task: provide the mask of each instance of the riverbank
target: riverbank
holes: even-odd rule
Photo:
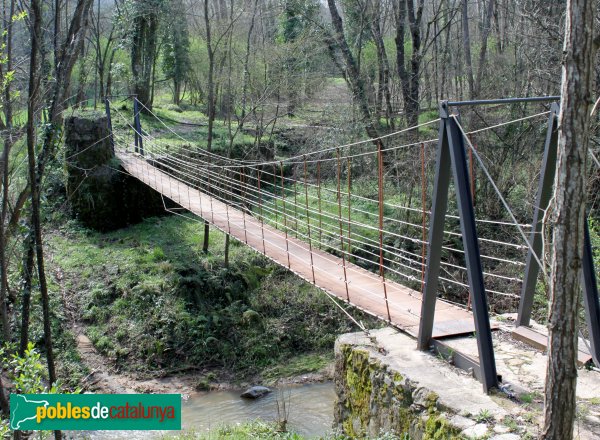
[[[82,380],[81,385],[85,390],[100,393],[120,394],[125,393],[143,393],[166,394],[171,393],[182,394],[184,400],[207,391],[226,391],[243,389],[255,384],[261,384],[271,387],[278,387],[321,383],[333,380],[334,372],[333,357],[326,354],[309,356],[314,360],[312,364],[305,361],[306,355],[291,359],[292,368],[276,368],[246,381],[238,382],[233,381],[229,382],[218,381],[215,373],[202,374],[194,373],[187,373],[175,374],[163,377],[143,378],[137,378],[127,373],[115,371],[95,348],[85,333],[78,329],[77,338],[77,349],[81,357],[81,363],[90,370],[89,374]],[[321,364],[322,362],[325,366],[315,371],[309,371]],[[290,375],[294,371],[294,363],[301,373]]]
[[[317,382],[330,379],[334,340],[338,335],[356,329],[346,315],[331,303],[324,293],[246,247],[232,241],[229,267],[224,266],[224,233],[211,230],[209,254],[201,253],[202,225],[196,220],[174,215],[149,219],[135,226],[108,233],[99,233],[80,227],[76,221],[68,221],[48,234],[48,265],[51,272],[50,287],[53,296],[68,313],[61,315],[54,311],[53,316],[58,327],[63,329],[59,342],[70,355],[59,357],[59,370],[67,386],[110,392],[162,392],[183,388],[185,394],[196,390],[223,389],[258,383],[268,384]],[[380,324],[352,309],[352,315],[371,326]]]

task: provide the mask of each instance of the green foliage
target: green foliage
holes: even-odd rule
[[[54,393],[58,392],[59,384],[55,384],[49,389],[44,385],[45,375],[45,369],[41,361],[41,356],[33,343],[29,342],[22,358],[15,351],[15,346],[5,345],[0,351],[0,357],[2,361],[2,370],[8,372],[10,378],[16,389],[17,393],[29,394],[44,393]]]
[[[600,223],[590,218],[589,223],[590,237],[594,256],[594,260],[596,269],[596,275],[599,280],[600,278]]]
[[[262,376],[266,379],[274,379],[282,377],[290,377],[313,372],[317,372],[323,369],[333,361],[333,357],[331,353],[319,354],[314,354],[301,355],[293,358],[286,362],[267,369],[263,372]]]
[[[6,438],[10,438],[11,431],[8,419],[2,419],[4,420],[0,420],[0,438],[4,439]]]
[[[9,62],[5,40],[8,30],[4,29],[1,36],[3,41],[0,44],[0,67],[2,67],[0,70],[1,73],[0,78],[0,110],[4,108],[5,91],[16,78],[15,74],[15,70],[5,70],[4,66]],[[27,11],[22,11],[11,17],[12,24],[23,20],[27,17]],[[16,100],[20,95],[20,90],[11,90],[10,97],[11,100]]]
[[[44,388],[43,382],[45,370],[40,360],[40,353],[35,349],[34,344],[30,342],[22,358],[17,353],[7,354],[14,351],[14,347],[5,346],[0,352],[2,358],[3,368],[9,371],[10,376],[16,388],[17,392],[33,394],[42,392]]]
[[[482,409],[475,417],[475,419],[478,423],[487,422],[493,421],[493,417],[490,412],[486,409]]]
[[[206,433],[187,432],[174,437],[169,437],[169,439],[184,440],[245,440],[249,439],[280,440],[303,440],[298,434],[286,432],[279,432],[274,424],[267,423],[259,420],[230,426],[223,426]]]

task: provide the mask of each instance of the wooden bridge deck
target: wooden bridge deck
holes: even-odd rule
[[[312,249],[312,265],[309,244],[290,236],[286,237],[284,232],[262,223],[256,218],[206,195],[161,171],[138,156],[130,153],[116,152],[123,166],[130,174],[189,211],[200,217],[283,266],[288,268],[302,278],[342,300],[347,301],[346,280],[348,284],[349,304],[387,321],[387,313],[382,278],[378,275],[346,261],[346,278],[342,259],[315,248]],[[416,337],[418,332],[421,308],[421,293],[386,279],[386,285],[391,324]],[[475,331],[472,313],[442,300],[436,302],[435,324],[433,331],[433,338],[440,338],[470,333]]]

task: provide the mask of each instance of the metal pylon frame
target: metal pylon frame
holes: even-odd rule
[[[541,253],[543,215],[550,202],[556,169],[558,137],[559,96],[449,102],[444,100],[440,104],[440,121],[437,160],[428,242],[427,263],[417,348],[428,351],[435,344],[432,338],[439,278],[444,225],[447,208],[451,169],[457,197],[462,239],[464,246],[469,286],[473,301],[473,310],[479,356],[479,368],[478,375],[486,392],[497,386],[499,380],[496,369],[487,301],[485,290],[471,193],[469,189],[469,172],[466,164],[465,139],[456,122],[449,114],[450,107],[528,102],[553,102],[551,106],[539,184],[536,199],[528,252],[516,326],[529,326],[536,284],[540,269],[535,257]],[[591,352],[594,363],[600,367],[600,303],[588,223],[586,222],[585,231],[582,270],[584,301],[586,320],[590,336]]]
[[[530,246],[527,254],[526,265],[522,287],[516,326],[528,326],[530,321],[536,284],[540,269],[539,265],[535,259],[536,255],[541,255],[543,244],[542,230],[543,226],[543,217],[551,199],[557,158],[558,130],[558,119],[559,107],[557,103],[552,103],[548,123],[541,170],[536,199],[529,242]]]
[[[429,350],[431,346],[442,249],[443,235],[447,206],[451,169],[457,197],[461,231],[465,254],[469,285],[471,293],[480,365],[480,378],[485,392],[498,386],[498,382],[484,282],[470,185],[470,180],[465,151],[464,138],[454,118],[449,115],[449,102],[443,101],[440,105],[440,120],[437,162],[428,243],[427,266],[425,276],[425,286],[422,301],[421,319],[418,336],[418,349]]]
[[[536,286],[540,269],[535,255],[541,256],[543,240],[542,233],[544,211],[548,208],[552,193],[556,170],[558,142],[558,115],[560,109],[558,103],[553,103],[549,118],[541,173],[538,188],[529,242],[530,246],[527,257],[516,325],[528,327],[530,323]],[[600,304],[589,229],[589,224],[586,220],[584,227],[584,243],[582,267],[583,295],[586,320],[590,339],[590,347],[592,359],[596,366],[600,368]]]

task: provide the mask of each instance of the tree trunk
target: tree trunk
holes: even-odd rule
[[[2,381],[2,377],[0,374],[0,409],[8,419],[9,415],[9,405],[8,401],[4,392],[5,388]]]
[[[4,85],[4,97],[5,133],[3,141],[2,164],[0,168],[2,195],[2,201],[0,211],[0,317],[3,329],[3,337],[6,343],[10,342],[11,335],[10,322],[8,315],[7,299],[8,283],[8,256],[6,252],[6,248],[8,240],[8,225],[6,225],[6,219],[8,214],[9,182],[9,165],[10,153],[14,141],[12,131],[13,127],[12,102],[12,95],[11,81],[7,81]],[[5,60],[6,72],[12,72],[12,50],[13,22],[12,18],[15,13],[15,0],[11,0],[9,13],[5,20],[6,29],[4,31]]]
[[[408,118],[408,112],[407,108],[410,97],[409,75],[406,66],[405,44],[406,24],[406,20],[407,12],[405,0],[401,0],[397,2],[393,2],[396,25],[395,46],[396,44],[396,67],[400,81],[404,103],[404,110],[406,123],[410,125]]]
[[[34,230],[39,281],[42,304],[44,338],[50,386],[56,383],[57,378],[55,369],[51,330],[49,298],[45,274],[40,216],[40,187],[41,179],[36,166],[35,146],[36,142],[35,135],[35,106],[39,81],[38,58],[39,42],[41,37],[42,15],[39,0],[31,0],[30,14],[31,26],[30,69],[29,74],[27,120],[27,143],[29,178],[29,183],[31,190],[31,219]],[[55,439],[61,439],[60,431],[55,431]]]
[[[328,0],[328,4],[335,33],[335,41],[342,54],[345,65],[345,77],[356,100],[360,109],[367,133],[372,138],[379,138],[377,129],[373,122],[372,115],[369,106],[364,81],[361,75],[354,57],[349,47],[345,37],[343,23],[334,0]]]
[[[254,5],[253,11],[249,28],[247,33],[245,55],[244,54],[242,89],[241,107],[241,111],[240,130],[245,122],[248,90],[250,77],[249,70],[249,61],[251,50],[251,38],[252,34],[255,24],[256,16],[258,8],[258,0],[255,0]]]
[[[381,31],[380,11],[377,10],[374,18],[374,22],[372,25],[372,35],[376,46],[379,69],[378,102],[378,103],[382,104],[382,99],[385,98],[385,109],[386,119],[391,127],[394,128],[393,112],[391,102],[390,79],[390,70],[389,63]]]
[[[469,90],[469,99],[474,99],[474,77],[472,64],[470,38],[469,24],[468,9],[468,0],[462,0],[462,19],[463,41],[464,54],[466,69],[467,79]]]
[[[586,188],[586,166],[590,126],[590,114],[594,64],[593,41],[593,28],[595,13],[595,3],[590,0],[568,0],[562,76],[561,107],[559,118],[558,157],[554,199],[555,203],[550,294],[548,363],[546,378],[544,415],[545,423],[541,438],[545,440],[572,440],[576,406],[578,313],[584,233]]]
[[[49,300],[44,268],[40,215],[39,202],[40,204],[39,189],[40,182],[36,173],[35,138],[35,103],[37,99],[37,87],[39,80],[39,74],[37,57],[41,32],[41,24],[42,20],[39,0],[31,0],[31,14],[32,18],[29,87],[28,98],[27,143],[29,174],[29,183],[31,190],[31,219],[35,240],[39,280],[43,313],[45,346],[48,365],[49,381],[53,385],[56,381],[50,322]]]
[[[25,354],[29,340],[30,307],[33,273],[35,266],[34,267],[35,246],[33,232],[30,227],[30,231],[24,241],[24,253],[22,269],[22,277],[23,281],[22,292],[21,330],[20,339],[19,354],[22,358]]]
[[[1,164],[2,174],[2,202],[0,210],[0,317],[2,324],[2,332],[3,338],[6,343],[10,342],[11,336],[11,332],[8,314],[7,300],[8,274],[8,257],[6,250],[8,239],[8,228],[5,221],[8,213],[9,181],[9,156],[12,145],[12,134],[7,128],[7,133],[4,137],[4,145]]]
[[[421,27],[422,15],[424,4],[424,0],[419,0],[416,11],[414,7],[413,0],[402,0],[398,2],[393,2],[396,25],[396,33],[395,37],[396,51],[396,62],[398,74],[400,79],[407,125],[410,127],[417,126],[420,109],[420,100],[419,96],[420,80],[420,69],[422,57],[421,50]],[[410,72],[406,67],[406,55],[404,47],[405,43],[406,23],[407,19],[410,28],[412,44],[412,51],[410,65]]]
[[[216,104],[215,96],[214,73],[215,64],[214,57],[215,54],[212,45],[212,39],[209,13],[208,0],[204,0],[204,15],[206,30],[207,49],[209,61],[208,82],[208,122],[207,145],[207,151],[210,152],[212,148],[213,129],[215,117],[215,108]],[[204,253],[208,253],[210,225],[209,222],[205,219],[204,228],[204,234],[203,247],[202,249]],[[208,183],[210,186],[210,181]]]
[[[482,26],[481,44],[477,74],[475,79],[474,88],[474,97],[479,97],[481,90],[481,85],[486,63],[487,48],[489,35],[491,31],[491,27],[495,6],[495,0],[487,0],[489,1]]]
[[[421,66],[422,57],[421,48],[421,24],[424,5],[424,0],[419,0],[416,12],[414,8],[413,0],[407,0],[409,25],[411,31],[412,43],[413,46],[411,58],[411,66],[409,92],[409,100],[407,109],[407,113],[409,126],[414,126],[418,125],[418,121],[420,110],[420,88]]]
[[[143,104],[142,108],[142,112],[147,113],[152,107],[151,96],[152,74],[155,61],[158,23],[158,12],[154,10],[144,10],[144,5],[140,4],[133,24],[134,28],[131,50],[131,67],[134,84],[134,92],[137,96],[137,99]]]
[[[224,267],[227,268],[229,267],[229,261],[230,241],[230,235],[228,234],[226,234],[225,240],[224,259]]]

